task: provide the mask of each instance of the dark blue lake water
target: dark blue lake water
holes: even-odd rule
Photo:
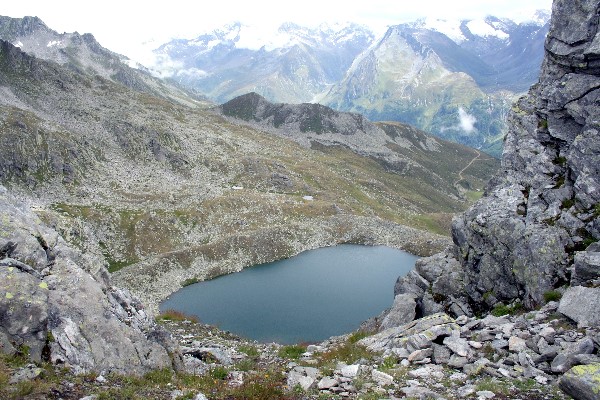
[[[305,252],[291,258],[245,269],[241,272],[188,286],[173,294],[161,304],[160,310],[174,309],[199,318],[201,322],[215,325],[239,335],[262,342],[277,342],[285,344],[320,341],[332,336],[347,333],[358,328],[361,322],[380,313],[393,303],[393,287],[398,276],[408,274],[418,257],[402,251],[382,246],[339,245]]]

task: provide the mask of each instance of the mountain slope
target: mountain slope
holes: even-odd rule
[[[142,67],[134,63],[126,57],[110,51],[102,47],[91,34],[66,33],[60,34],[46,26],[43,21],[36,17],[13,18],[0,16],[0,38],[10,42],[30,54],[34,55],[38,58],[56,62],[69,68],[82,73],[91,73],[113,81],[135,90],[156,96],[168,98],[185,104],[204,106],[208,103],[204,97],[189,90],[156,78]],[[137,69],[129,67],[133,64]]]
[[[506,116],[513,100],[535,82],[543,53],[543,39],[547,30],[548,15],[539,14],[537,20],[518,24],[509,20],[490,17],[483,20],[448,21],[426,20],[391,27],[385,35],[375,41],[373,34],[353,24],[338,30],[325,28],[309,29],[285,23],[275,35],[267,39],[250,39],[253,33],[250,27],[234,24],[192,40],[178,39],[162,46],[155,53],[170,66],[177,62],[183,66],[171,71],[173,78],[182,83],[196,88],[214,100],[221,103],[248,92],[256,92],[271,101],[289,103],[320,102],[341,111],[358,112],[373,120],[387,120],[408,123],[435,135],[474,147],[499,157],[502,146],[502,138],[506,132]]]
[[[204,279],[238,270],[246,266],[287,257],[303,250],[343,242],[386,244],[424,255],[447,245],[447,239],[430,232],[446,233],[453,213],[468,206],[461,185],[452,185],[477,154],[473,151],[461,153],[447,176],[425,171],[427,180],[401,172],[385,158],[358,152],[336,142],[317,143],[314,150],[273,132],[226,119],[211,112],[130,88],[97,74],[33,57],[4,41],[0,48],[0,180],[9,190],[34,204],[39,216],[85,254],[103,259],[118,284],[129,288],[151,307],[190,279]],[[462,174],[473,190],[482,190],[484,174]],[[386,155],[409,166],[419,166],[406,156],[391,150]],[[411,148],[437,142],[422,137]],[[494,161],[483,163],[493,170]],[[389,140],[400,145],[401,139]]]
[[[438,139],[410,126],[398,123],[374,123],[359,114],[339,112],[319,104],[294,104],[271,103],[255,92],[235,98],[220,106],[219,110],[224,115],[247,121],[260,128],[268,129],[275,134],[291,139],[308,147],[322,149],[326,146],[341,146],[361,155],[375,160],[387,170],[403,176],[410,180],[414,179],[420,183],[412,186],[415,193],[424,190],[423,195],[431,199],[443,198],[448,195],[460,197],[467,190],[484,187],[490,172],[494,171],[497,165],[496,161],[470,148]],[[466,165],[465,160],[478,159],[474,166],[465,171],[464,176],[457,179],[460,170]]]
[[[491,35],[481,36],[473,34],[469,29],[471,21],[463,21],[460,26],[461,37],[454,40],[443,34],[427,27],[426,20],[419,23],[401,25],[390,28],[384,37],[357,60],[342,81],[332,87],[321,101],[337,109],[359,112],[375,120],[396,120],[408,123],[444,138],[463,143],[496,155],[501,151],[501,141],[506,129],[506,115],[514,95],[510,90],[523,90],[534,82],[542,55],[542,43],[548,25],[506,23],[501,27],[507,31],[493,31],[502,38]],[[488,27],[498,26],[500,20],[490,17],[485,20]]]
[[[182,65],[174,74],[173,79],[186,85],[197,89],[217,102],[224,102],[234,97],[248,92],[255,91],[268,98],[291,102],[310,101],[330,84],[338,81],[357,55],[365,49],[373,39],[372,33],[365,28],[355,25],[329,27],[324,25],[314,29],[310,29],[290,23],[284,23],[270,39],[259,43],[248,43],[248,37],[252,35],[251,28],[235,23],[213,32],[202,35],[193,40],[174,40],[159,47],[155,52],[160,57]]]

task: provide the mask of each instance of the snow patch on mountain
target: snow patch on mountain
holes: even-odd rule
[[[509,38],[509,34],[498,28],[502,28],[502,24],[497,22],[491,22],[481,19],[476,20],[472,20],[467,23],[467,27],[471,33],[477,36],[486,37],[496,37],[503,40]]]
[[[445,35],[456,43],[459,44],[463,42],[466,38],[463,34],[460,28],[461,24],[459,20],[450,20],[431,18],[427,18],[422,21],[422,28],[431,30],[439,32]]]

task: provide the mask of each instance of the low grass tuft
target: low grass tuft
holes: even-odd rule
[[[297,345],[289,345],[283,347],[279,349],[278,353],[279,357],[283,358],[292,359],[299,359],[302,354],[306,352],[306,348],[305,346]]]
[[[551,290],[544,293],[543,296],[546,303],[550,302],[551,301],[558,301],[561,299],[562,295],[559,291],[555,290]]]
[[[172,309],[168,309],[159,314],[156,318],[157,321],[185,321],[185,320],[197,323],[199,322],[198,318],[195,316],[186,315],[185,313]]]

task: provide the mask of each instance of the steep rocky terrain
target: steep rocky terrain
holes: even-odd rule
[[[203,278],[315,246],[346,241],[387,244],[426,254],[446,245],[444,239],[398,223],[433,223],[434,205],[424,196],[392,193],[413,182],[350,149],[320,144],[315,150],[280,136],[318,139],[319,132],[300,129],[300,120],[284,118],[286,130],[276,135],[224,117],[131,90],[102,77],[83,74],[29,56],[5,41],[1,43],[2,179],[7,188],[0,191],[1,279],[0,310],[2,355],[0,359],[0,394],[8,398],[78,398],[90,394],[102,398],[259,399],[377,398],[564,399],[557,386],[577,400],[597,399],[600,368],[599,296],[598,106],[600,63],[597,2],[556,0],[540,83],[514,106],[501,172],[491,182],[484,197],[452,223],[453,247],[420,261],[413,272],[397,281],[392,309],[364,325],[360,332],[303,347],[253,343],[171,312],[159,317],[179,342],[179,353],[135,298],[112,286],[102,263],[111,267],[115,279],[152,303],[190,278]],[[267,108],[276,107],[253,95],[249,98]],[[55,363],[85,374],[76,377]],[[394,132],[398,135],[412,132],[399,125]],[[459,182],[467,171],[463,168],[453,182]],[[320,135],[331,133],[324,122]]]
[[[141,373],[160,368],[171,367],[179,355],[170,353],[178,352],[168,333],[157,325],[141,304],[130,295],[128,291],[112,287],[109,275],[100,259],[80,252],[67,244],[57,232],[43,225],[34,213],[0,186],[0,231],[2,239],[2,259],[0,263],[0,348],[3,354],[13,355],[23,351],[34,361],[48,360],[79,373],[102,370],[126,373]]]
[[[562,298],[557,311],[574,321],[585,335],[587,343],[579,353],[598,354],[598,307],[600,303],[600,210],[599,172],[598,97],[600,93],[600,54],[597,48],[599,4],[593,0],[575,3],[559,0],[554,3],[553,14],[540,81],[514,106],[509,120],[510,126],[502,161],[502,172],[492,180],[485,196],[466,212],[453,221],[452,233],[454,246],[445,252],[420,261],[414,271],[396,283],[396,300],[391,312],[396,320],[445,311],[453,315],[471,315],[489,312],[513,312],[519,308],[536,309],[552,298]],[[563,372],[574,364],[590,364],[584,367],[575,367],[561,383],[561,387],[576,398],[591,399],[598,396],[598,356],[574,360],[571,346],[561,345],[557,354],[546,354],[554,372]],[[554,367],[567,357],[571,362],[563,370]],[[528,350],[544,355],[545,349],[528,346]]]
[[[13,18],[0,16],[0,38],[7,41],[40,59],[53,61],[65,66],[69,69],[83,73],[90,73],[123,85],[134,90],[150,94],[192,106],[205,106],[208,102],[203,96],[196,94],[192,95],[189,89],[185,90],[172,83],[155,78],[144,68],[125,57],[102,47],[91,34],[67,33],[60,34],[46,26],[43,21],[36,17]],[[128,66],[135,66],[135,70]]]

